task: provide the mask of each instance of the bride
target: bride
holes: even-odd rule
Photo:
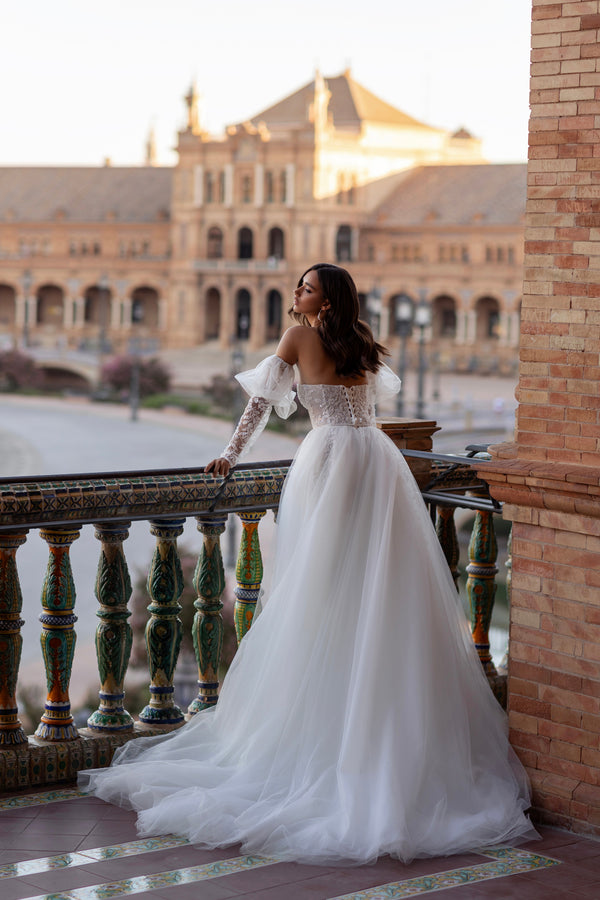
[[[360,320],[357,290],[346,269],[319,263],[305,272],[295,290],[292,314],[299,323],[285,332],[274,356],[237,378],[251,397],[229,446],[204,471],[224,477],[264,426],[272,407],[285,418],[293,411],[294,365],[300,372],[299,399],[308,409],[313,427],[297,453],[284,487],[278,518],[277,552],[270,595],[239,649],[223,685],[217,706],[199,713],[179,731],[157,738],[132,741],[118,751],[110,768],[80,774],[80,783],[99,797],[137,810],[140,835],[180,832],[205,848],[241,844],[243,851],[310,863],[365,863],[387,853],[404,861],[537,837],[525,812],[529,806],[528,779],[507,741],[505,716],[488,687],[447,565],[415,481],[400,452],[375,425],[375,403],[396,393],[400,381],[381,360],[384,350]]]

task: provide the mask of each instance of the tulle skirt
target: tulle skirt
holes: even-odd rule
[[[279,513],[276,560],[270,595],[241,645],[223,685],[217,707],[201,712],[179,731],[164,737],[133,741],[118,751],[112,767],[80,774],[81,785],[103,799],[138,810],[139,834],[182,833],[206,848],[241,843],[243,851],[312,863],[365,863],[387,853],[406,862],[415,857],[446,855],[477,847],[537,837],[524,811],[529,807],[528,779],[507,741],[506,718],[487,684],[443,554],[416,484],[404,460],[387,437],[374,427],[316,427],[302,443],[286,482]]]

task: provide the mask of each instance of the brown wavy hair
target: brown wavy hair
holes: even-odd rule
[[[376,372],[382,364],[381,356],[389,355],[388,350],[376,341],[369,326],[359,318],[360,307],[357,289],[351,276],[346,269],[330,263],[317,263],[305,271],[297,283],[299,288],[307,272],[313,271],[317,273],[323,297],[329,301],[330,307],[325,313],[317,329],[325,351],[334,360],[336,373],[340,376],[362,376],[367,371]],[[292,307],[288,312],[299,324],[310,325],[304,314],[294,312]]]

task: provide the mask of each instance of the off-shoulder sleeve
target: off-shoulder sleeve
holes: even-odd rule
[[[375,399],[376,404],[392,400],[399,391],[401,386],[401,380],[388,365],[382,364],[378,370],[374,377]]]
[[[245,371],[235,376],[242,387],[250,397],[261,397],[270,403],[281,418],[287,418],[297,409],[292,388],[294,381],[294,368],[275,354],[266,358],[254,369]]]
[[[265,359],[254,369],[239,373],[236,378],[245,391],[249,394],[250,398],[233,435],[222,454],[233,466],[249,451],[266,425],[273,407],[281,418],[288,418],[296,409],[292,388],[294,377],[294,368],[278,356],[274,355]]]

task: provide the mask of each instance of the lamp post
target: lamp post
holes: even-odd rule
[[[105,351],[106,341],[107,317],[107,311],[109,299],[108,295],[110,280],[105,272],[100,277],[97,284],[98,290],[99,320],[100,327],[99,336],[99,355],[101,359]]]
[[[26,269],[23,273],[22,279],[22,283],[24,302],[23,333],[23,347],[26,348],[29,346],[29,299],[32,282],[32,275],[30,270]]]
[[[400,335],[400,352],[398,366],[398,375],[400,379],[400,388],[397,395],[396,404],[396,415],[400,417],[404,416],[404,380],[406,364],[406,348],[407,338],[412,334],[413,310],[413,301],[406,295],[398,295],[395,302],[396,333]]]
[[[431,309],[425,298],[425,292],[421,291],[420,301],[415,311],[415,323],[420,330],[419,339],[418,380],[418,389],[416,413],[416,418],[421,419],[425,419],[424,402],[424,375],[426,366],[425,351],[425,329],[430,325],[431,319]]]
[[[382,302],[381,297],[381,292],[377,286],[374,286],[367,296],[367,311],[369,323],[375,337],[375,338],[379,338]]]

